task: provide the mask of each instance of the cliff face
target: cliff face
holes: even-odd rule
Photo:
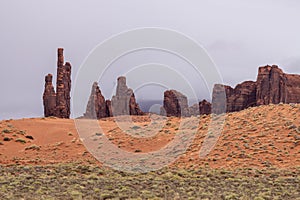
[[[52,76],[53,75],[49,74],[45,77],[45,85],[43,97],[44,113],[44,117],[53,116],[61,118],[69,118],[70,116],[70,102],[71,80],[71,67],[70,63],[67,62],[64,64],[63,48],[58,48],[57,75],[56,88],[56,92],[55,94],[54,88],[52,84]]]
[[[269,104],[288,103],[300,103],[300,75],[288,74],[284,73],[279,67],[275,65],[271,66],[267,65],[259,68],[256,82],[250,81],[246,81],[238,85],[234,88],[224,85],[216,84],[213,91],[213,104],[215,98],[215,108],[214,113],[220,113],[225,112],[217,108],[221,107],[216,99],[222,99],[218,97],[222,90],[225,91],[226,97],[226,112],[230,112],[239,111],[247,108],[253,106],[265,105]]]
[[[97,119],[105,117],[108,117],[107,112],[106,102],[104,96],[102,95],[98,85],[99,84],[95,82],[92,87],[91,94],[89,98],[88,105],[87,103],[86,113],[84,113],[84,117],[93,119]]]
[[[114,116],[123,115],[144,115],[144,114],[139,107],[139,106],[136,102],[135,96],[132,89],[128,88],[126,84],[126,77],[120,76],[117,80],[117,84],[116,95],[112,97],[111,104],[112,112]]]
[[[93,84],[91,92],[84,117],[87,118],[99,119],[102,118],[123,115],[144,115],[136,101],[134,94],[132,89],[128,88],[126,84],[126,77],[119,77],[118,80],[116,92],[116,95],[113,96],[111,101],[109,100],[105,100],[104,96],[101,94],[101,90],[96,82]]]
[[[219,101],[220,101],[224,100],[219,95],[220,92],[224,91],[226,96],[226,108],[223,103],[221,105],[220,103],[213,105],[217,107],[215,108],[216,112],[214,113],[222,113],[225,109],[227,113],[228,112],[239,111],[249,107],[257,105],[256,104],[256,83],[252,81],[246,81],[240,84],[238,84],[235,88],[229,87],[231,86],[221,85],[215,86],[213,94],[214,95],[214,99],[220,98]],[[221,88],[223,87],[224,89]]]
[[[164,99],[163,104],[164,112],[166,112],[161,114],[165,114],[167,116],[174,116],[178,117],[185,116],[190,116],[190,114],[188,104],[187,97],[181,93],[175,90],[168,90],[164,92]]]
[[[250,107],[262,105],[284,103],[300,103],[300,75],[290,74],[285,73],[275,65],[271,66],[267,65],[259,68],[256,81],[246,81],[237,85],[235,88],[221,84],[215,84],[213,89],[212,100],[212,104],[204,100],[199,103],[199,111],[196,111],[197,105],[192,105],[189,109],[191,115],[206,114],[214,113],[219,114],[229,112],[239,111]],[[167,116],[180,116],[180,108],[184,110],[187,105],[187,101],[185,96],[178,92],[174,92],[166,91],[164,95],[164,109]],[[178,99],[182,99],[179,102]]]
[[[286,103],[296,103],[300,102],[300,75],[285,74],[284,72],[275,65],[271,66],[260,67],[257,79],[257,85],[258,83],[257,92],[257,105],[264,105],[272,103],[277,104],[281,102]]]
[[[56,95],[52,82],[52,76],[53,75],[49,74],[45,77],[45,87],[43,97],[44,113],[45,117],[50,116],[54,116],[56,115],[55,110],[56,112]]]
[[[214,85],[212,97],[212,104],[205,100],[189,107],[187,97],[181,93],[175,90],[169,90],[164,92],[164,97],[163,106],[160,113],[167,116],[176,116],[176,117],[207,114],[214,113],[218,114],[228,112],[240,111],[249,107],[262,105],[284,103],[300,103],[300,75],[290,74],[284,73],[277,65],[259,67],[257,81],[246,81],[237,85],[235,88],[226,85],[218,84]],[[105,100],[97,83],[93,84],[90,97],[83,117],[90,118],[101,118],[122,115],[144,115],[136,101],[133,90],[127,87],[125,77],[119,77],[117,85],[116,93],[111,100]],[[63,49],[59,48],[57,54],[58,55],[57,66],[56,93],[52,83],[53,78],[52,74],[45,75],[45,83],[43,96],[44,114],[45,117],[52,116],[63,118],[70,118],[70,102],[71,80],[71,66],[69,62],[64,63]]]
[[[200,102],[199,103],[199,111],[200,115],[206,114],[210,114],[211,112],[211,103],[207,101],[205,99]]]

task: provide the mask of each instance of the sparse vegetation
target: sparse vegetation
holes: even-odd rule
[[[136,130],[142,128],[139,126],[134,125],[136,126],[131,127],[131,129]]]
[[[40,146],[33,144],[25,148],[25,150],[40,150]]]
[[[27,141],[21,138],[18,138],[14,141],[19,142],[25,144],[26,142]]]
[[[195,199],[295,199],[299,198],[300,168],[289,171],[273,169],[265,170],[261,170],[248,168],[244,169],[230,170],[223,169],[217,170],[202,168],[193,171],[180,169],[176,170],[172,169],[164,169],[157,171],[141,174],[121,172],[101,168],[92,165],[73,164],[65,164],[42,166],[22,166],[16,165],[0,167],[0,198],[4,200],[9,199],[100,199]]]
[[[25,131],[18,130],[19,123],[11,121],[16,127],[8,127],[8,123],[3,121],[1,125],[0,160],[8,166],[0,165],[0,199],[258,199],[299,199],[300,171],[300,135],[299,106],[294,107],[285,104],[256,107],[233,113],[228,113],[220,134],[211,124],[212,115],[200,116],[200,123],[188,123],[179,128],[179,120],[175,118],[168,118],[166,124],[157,130],[157,135],[149,137],[131,137],[132,133],[136,135],[143,135],[151,129],[143,119],[126,129],[130,134],[125,133],[111,121],[99,121],[104,124],[103,130],[91,133],[91,140],[99,140],[99,146],[101,145],[100,138],[106,136],[116,146],[129,152],[142,154],[160,149],[173,141],[174,136],[182,136],[179,141],[187,141],[186,133],[195,132],[192,143],[187,146],[187,151],[180,153],[180,157],[167,168],[158,171],[141,174],[134,174],[110,170],[96,166],[97,162],[88,152],[70,123],[68,129],[61,128],[62,134],[56,130],[53,134],[47,134],[44,142],[30,126],[22,127]],[[206,138],[210,142],[217,141],[208,155],[199,159],[199,153]],[[32,144],[36,141],[25,137],[30,135],[37,140],[38,144]],[[14,145],[18,147],[16,153],[12,153]],[[81,163],[71,163],[78,159]],[[48,124],[46,118],[42,125]],[[39,166],[46,163],[52,165]],[[58,125],[60,119],[56,119]],[[63,164],[52,164],[61,162]],[[9,149],[10,153],[5,154]]]
[[[8,129],[4,129],[3,131],[2,129],[2,133],[11,133],[12,131]]]

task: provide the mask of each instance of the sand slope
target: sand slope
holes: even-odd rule
[[[216,137],[217,142],[213,149],[208,155],[203,158],[199,158],[199,152],[202,146],[203,141],[207,137],[211,116],[203,116],[199,117],[200,123],[192,124],[191,129],[195,130],[195,138],[185,154],[170,165],[173,167],[194,168],[207,165],[214,168],[262,167],[271,167],[288,168],[296,166],[300,166],[300,104],[295,104],[287,105],[281,104],[256,107],[239,112],[226,114],[223,128],[220,137]],[[79,137],[75,127],[74,120],[68,119],[46,118],[36,118],[32,119],[8,120],[0,121],[0,164],[7,164],[15,163],[26,164],[46,164],[66,162],[73,162],[96,163],[102,165],[89,154]],[[172,118],[164,119],[163,125],[156,130],[156,134],[150,137],[135,137],[127,132],[124,128],[119,128],[112,118],[99,120],[99,123],[104,133],[112,144],[125,151],[136,153],[143,153],[156,151],[162,148],[174,139],[175,134],[179,134],[180,128],[180,119],[176,118]],[[149,116],[139,116],[133,117],[134,125],[128,128],[136,134],[141,134],[145,129],[142,127],[149,127],[150,121]]]

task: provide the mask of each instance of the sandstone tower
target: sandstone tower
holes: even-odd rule
[[[43,96],[44,114],[45,117],[53,116],[61,118],[69,118],[70,116],[70,102],[71,80],[71,66],[69,62],[64,63],[63,48],[59,48],[58,50],[57,71],[56,88],[56,92],[55,93],[54,88],[52,82],[52,74],[48,74],[45,78],[45,87]]]

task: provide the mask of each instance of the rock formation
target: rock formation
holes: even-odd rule
[[[199,103],[199,111],[200,115],[207,114],[211,114],[211,103],[207,101],[205,99],[200,102]]]
[[[250,81],[246,81],[238,85],[234,88],[225,85],[217,84],[214,86],[212,98],[213,98],[213,108],[212,112],[217,113],[230,112],[239,111],[245,109],[249,107],[262,105],[283,103],[300,103],[300,75],[288,74],[283,73],[283,71],[275,65],[267,65],[259,68],[256,82]],[[222,103],[222,99],[224,99],[222,95],[225,91],[226,97],[226,108],[224,111],[224,106]]]
[[[134,94],[132,89],[128,88],[126,84],[126,77],[119,77],[118,80],[116,92],[116,95],[112,97],[112,100],[106,100],[102,94],[97,82],[93,84],[91,92],[84,117],[87,118],[98,119],[108,117],[123,115],[144,115],[136,101]]]
[[[69,118],[70,116],[70,102],[71,80],[71,67],[70,63],[67,62],[64,64],[63,48],[58,48],[57,75],[56,88],[56,92],[55,94],[54,88],[52,84],[52,76],[53,75],[49,74],[45,77],[45,87],[43,97],[44,113],[44,117],[53,116],[61,118]]]
[[[130,98],[129,105],[130,116],[131,115],[144,115],[143,111],[141,110],[139,106],[136,102],[135,96],[133,92]]]
[[[117,79],[117,84],[116,95],[112,97],[111,104],[112,112],[114,116],[123,115],[144,115],[144,114],[139,107],[139,106],[136,102],[135,96],[132,89],[128,88],[126,84],[126,77],[122,76]]]
[[[226,86],[221,84],[215,84],[213,90],[212,97],[212,101],[211,112],[216,114],[220,114],[226,112],[226,107],[227,105],[226,100],[226,96],[228,96],[232,93],[231,92],[230,86]]]
[[[106,102],[106,116],[109,117],[113,116],[111,102],[111,100],[106,100],[105,104]]]
[[[239,111],[247,108],[256,105],[256,82],[250,81],[246,81],[240,84],[239,84],[234,88],[233,88],[229,86],[218,84],[215,85],[213,91],[213,101],[214,109],[213,113],[223,113],[224,111],[229,112]],[[225,100],[224,96],[220,96],[223,91],[225,92],[226,98],[226,108],[223,102]]]
[[[163,104],[164,112],[166,113],[162,113],[160,114],[164,114],[167,116],[174,116],[178,117],[185,116],[190,116],[188,104],[187,97],[181,93],[175,90],[168,90],[164,92],[164,99]]]
[[[228,112],[240,111],[249,107],[262,105],[284,103],[300,103],[300,75],[290,74],[284,73],[277,65],[259,67],[257,81],[246,81],[237,85],[235,88],[226,85],[218,84],[214,85],[212,97],[212,104],[205,100],[189,107],[187,97],[181,93],[175,90],[169,90],[164,92],[164,97],[163,106],[160,111],[162,115],[179,117],[184,116],[198,115],[214,113],[218,114]],[[118,78],[116,93],[111,100],[105,100],[97,83],[93,84],[90,97],[83,117],[90,118],[101,118],[122,115],[144,115],[144,114],[137,103],[132,89],[128,88],[126,84],[126,78],[122,76]],[[63,49],[59,47],[58,52],[56,89],[56,93],[52,83],[53,76],[49,73],[45,78],[45,84],[43,96],[44,114],[45,117],[52,116],[63,118],[70,118],[70,102],[71,80],[71,66],[69,62],[64,63]]]
[[[277,65],[270,66],[260,67],[257,78],[257,92],[256,94],[257,98],[256,103],[257,105],[276,104],[281,103],[279,102],[286,103],[300,103],[300,75],[285,74]]]
[[[59,47],[58,52],[57,72],[56,93],[56,116],[58,117],[65,118],[69,118],[70,114],[70,101],[71,81],[71,66],[69,62],[64,63],[63,49]]]
[[[103,95],[102,95],[97,82],[94,82],[93,86],[92,87],[91,94],[89,98],[86,110],[86,113],[84,113],[84,117],[93,119],[97,119],[101,118],[108,117],[107,112],[107,108],[105,99]]]
[[[48,74],[45,78],[45,87],[43,97],[44,113],[45,117],[51,116],[55,116],[56,115],[55,110],[56,112],[56,94],[54,88],[52,84],[52,74]]]
[[[193,104],[193,105],[189,107],[189,113],[191,116],[195,116],[199,115],[199,103],[197,103]]]
[[[204,100],[199,103],[199,110],[197,114],[196,110],[197,105],[194,105],[189,108],[189,114],[194,115],[210,114],[211,113],[219,114],[229,112],[239,111],[250,107],[262,105],[284,103],[300,103],[300,75],[290,74],[285,73],[275,65],[272,66],[268,65],[267,66],[259,67],[258,73],[256,81],[246,81],[237,85],[235,88],[226,85],[218,84],[214,85],[212,97],[212,104]],[[181,93],[177,92],[166,91],[164,97],[164,108],[167,116],[180,116],[180,107],[177,98],[181,99],[185,111],[187,104],[187,100]]]

